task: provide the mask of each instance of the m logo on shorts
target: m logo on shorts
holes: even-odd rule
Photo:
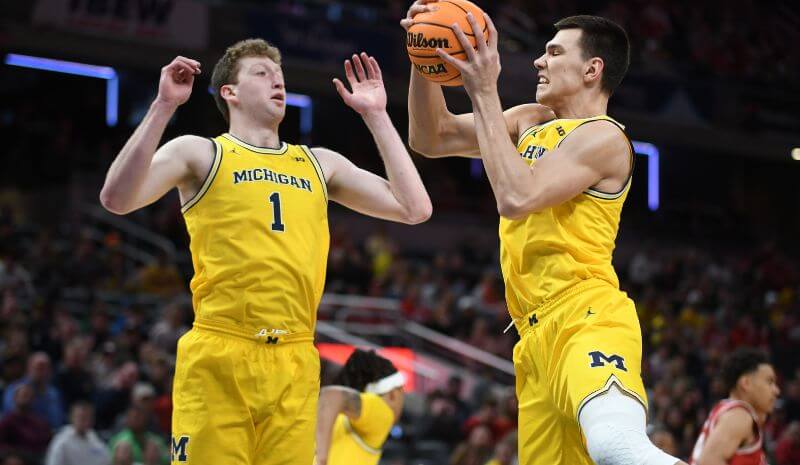
[[[593,351],[588,354],[591,359],[590,367],[602,367],[606,365],[606,363],[610,363],[614,364],[616,368],[626,372],[627,370],[624,363],[624,358],[618,355],[614,354],[607,356],[599,351]]]
[[[187,462],[187,453],[186,451],[189,440],[189,436],[181,436],[177,439],[173,436],[171,439],[171,462]]]

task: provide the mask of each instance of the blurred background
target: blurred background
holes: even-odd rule
[[[407,132],[406,96],[410,68],[399,23],[411,1],[305,0],[36,0],[5,3],[0,23],[0,136],[3,143],[0,180],[0,464],[66,464],[61,426],[71,424],[94,429],[95,464],[167,464],[175,345],[193,321],[187,283],[192,275],[187,236],[175,191],[151,207],[122,218],[103,211],[97,199],[106,170],[155,97],[160,67],[179,54],[201,60],[204,69],[191,98],[169,125],[164,140],[183,134],[216,135],[227,130],[207,90],[213,65],[228,45],[247,37],[263,37],[281,48],[290,106],[280,131],[283,140],[331,147],[359,165],[382,174],[382,163],[362,120],[338,99],[330,80],[343,74],[342,61],[361,49],[379,58],[390,98],[389,111],[404,138]],[[654,442],[686,459],[712,404],[725,395],[717,378],[720,359],[735,347],[747,345],[768,351],[779,375],[782,396],[767,426],[766,446],[773,464],[800,464],[800,249],[800,115],[800,11],[787,1],[504,0],[478,2],[493,18],[499,30],[503,69],[500,90],[505,107],[534,100],[536,81],[533,65],[559,18],[578,13],[599,14],[618,21],[630,34],[633,50],[631,71],[612,99],[608,114],[623,122],[640,149],[632,189],[624,210],[615,261],[622,285],[637,304],[645,341],[643,375],[650,399],[649,426]],[[480,163],[459,159],[414,159],[434,202],[434,218],[421,226],[407,227],[364,218],[331,203],[331,250],[317,339],[324,361],[323,384],[329,381],[354,346],[378,348],[407,373],[412,383],[404,415],[386,446],[382,463],[482,465],[494,456],[507,465],[502,440],[517,428],[511,352],[518,335],[502,331],[509,322],[498,263],[497,212]],[[452,111],[470,111],[463,89],[446,90]],[[35,387],[33,394],[17,387],[20,380]],[[22,410],[34,412],[24,423],[15,414]]]

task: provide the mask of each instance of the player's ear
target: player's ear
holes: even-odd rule
[[[220,95],[223,99],[228,100],[232,98],[236,98],[236,92],[235,85],[231,84],[227,84],[220,87]]]
[[[585,82],[599,81],[602,77],[602,73],[604,69],[604,63],[602,58],[597,57],[593,57],[586,62],[585,67],[584,74],[584,78]]]
[[[744,391],[748,391],[751,388],[752,384],[752,376],[748,374],[741,377],[737,383],[737,387]]]

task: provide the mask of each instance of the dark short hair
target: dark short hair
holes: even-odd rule
[[[601,83],[602,89],[611,95],[622,81],[628,69],[630,61],[630,43],[626,31],[618,24],[608,19],[596,16],[586,15],[579,15],[563,18],[554,24],[555,30],[578,29],[582,31],[580,43],[585,59],[600,57],[604,63],[604,68]]]
[[[725,359],[722,365],[721,372],[721,377],[725,387],[728,392],[732,391],[736,386],[739,379],[743,376],[754,372],[758,369],[760,365],[769,363],[767,356],[762,351],[751,348],[741,348],[736,350]]]
[[[379,355],[373,350],[368,351],[356,349],[351,355],[339,373],[334,384],[347,386],[359,391],[364,391],[367,385],[371,383],[393,374],[398,371],[391,361]]]

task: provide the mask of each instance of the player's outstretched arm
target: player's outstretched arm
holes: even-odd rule
[[[427,80],[418,73],[412,65],[408,96],[409,134],[409,146],[415,151],[427,157],[434,158],[455,156],[480,159],[481,155],[476,132],[473,113],[455,114],[450,112],[440,85]],[[554,117],[551,110],[536,104],[514,106],[503,113],[506,123],[509,139],[516,141],[519,134],[534,125]],[[437,6],[431,3],[436,0],[417,0],[410,7],[405,18],[399,24],[406,30],[413,24],[415,16],[421,13],[434,10]]]
[[[207,154],[206,160],[211,163],[211,142],[200,137],[184,136],[173,140],[156,150],[168,122],[179,106],[187,101],[191,93],[194,76],[200,73],[200,63],[189,58],[177,57],[161,70],[158,95],[143,120],[116,157],[108,171],[100,196],[101,203],[109,211],[119,214],[125,214],[147,205],[157,200],[172,188],[180,185],[190,179],[197,160],[197,154]]]
[[[345,103],[359,113],[371,132],[383,160],[388,180],[359,168],[339,153],[323,148],[312,148],[319,161],[325,175],[330,198],[347,207],[370,216],[415,225],[428,219],[432,211],[431,201],[414,164],[404,144],[386,111],[386,95],[379,66],[374,58],[362,53],[345,62],[345,74],[352,90],[348,90],[339,79],[334,79],[334,85]]]
[[[495,196],[499,214],[507,218],[516,219],[566,201],[593,186],[617,190],[626,183],[630,170],[630,146],[621,131],[611,123],[602,121],[588,123],[574,130],[559,147],[541,158],[530,168],[521,158],[506,134],[507,129],[497,90],[497,82],[501,68],[497,46],[497,32],[489,16],[485,16],[490,36],[487,44],[473,16],[468,13],[468,19],[476,32],[477,50],[472,49],[463,31],[455,25],[454,30],[461,43],[465,45],[467,60],[463,61],[454,58],[442,50],[438,50],[439,55],[461,71],[465,88],[473,103],[475,127],[485,169]]]
[[[344,414],[355,420],[361,416],[361,398],[359,392],[348,387],[340,386],[328,386],[321,389],[318,405],[316,440],[316,465],[326,465],[331,444],[332,433],[336,418],[340,414]]]
[[[753,429],[753,419],[745,409],[736,408],[723,413],[719,418],[714,428],[706,439],[700,457],[696,460],[695,465],[727,465],[738,448],[742,447],[746,442]]]

